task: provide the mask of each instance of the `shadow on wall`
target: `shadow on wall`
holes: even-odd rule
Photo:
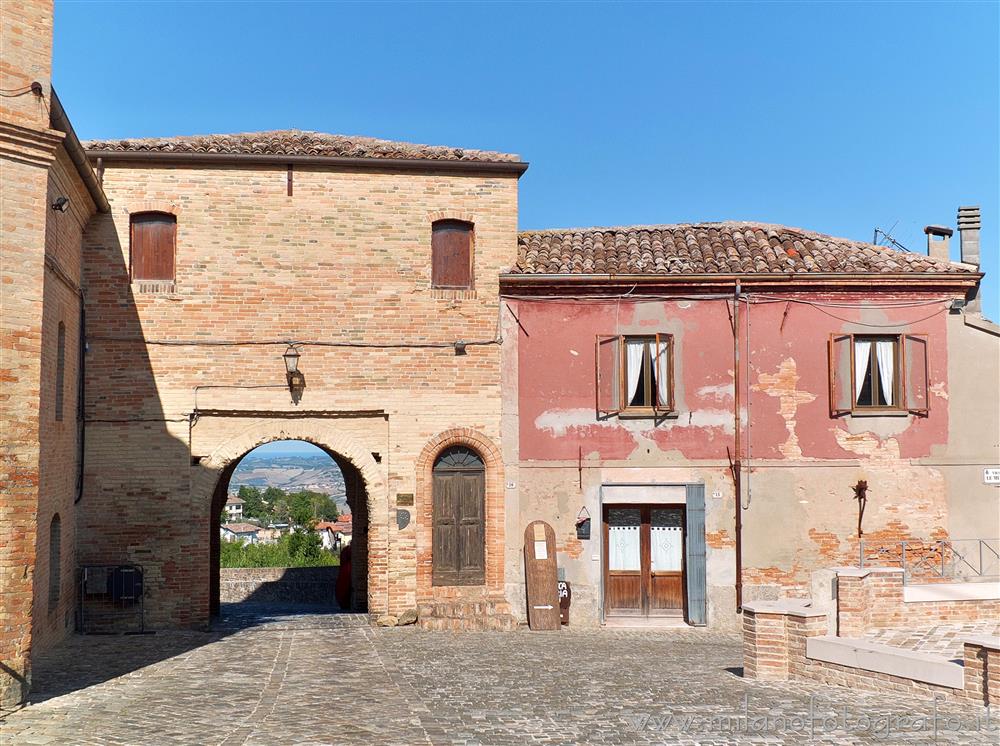
[[[203,537],[208,530],[209,506],[189,505],[191,461],[188,412],[166,410],[159,395],[154,370],[162,377],[179,372],[185,356],[182,348],[148,345],[138,310],[173,301],[163,292],[144,293],[131,281],[128,263],[129,247],[122,247],[114,222],[130,219],[121,209],[93,217],[84,238],[84,288],[86,301],[85,468],[83,496],[77,508],[78,558],[79,565],[137,564],[143,568],[148,625],[159,626],[170,616],[189,626],[208,617],[208,577],[199,578],[199,565],[207,569],[209,548]],[[169,589],[186,588],[188,597],[181,605]]]

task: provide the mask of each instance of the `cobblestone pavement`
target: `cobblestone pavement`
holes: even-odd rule
[[[701,630],[642,631],[565,629],[559,632],[459,633],[423,632],[415,628],[373,628],[357,615],[226,614],[226,622],[209,632],[172,632],[130,637],[73,637],[35,666],[36,691],[29,706],[8,715],[0,727],[0,744],[194,744],[268,746],[279,744],[358,744],[799,743],[934,743],[934,705],[921,698],[866,694],[822,685],[751,682],[740,677],[741,653],[739,638]],[[997,721],[988,722],[982,707],[939,704],[937,743],[998,743]]]
[[[889,645],[942,656],[954,660],[964,659],[963,639],[969,636],[1000,635],[1000,622],[981,624],[939,625],[928,628],[913,630],[891,629],[873,631],[866,636],[873,641]]]

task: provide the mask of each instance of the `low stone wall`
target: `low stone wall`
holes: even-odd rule
[[[222,603],[254,602],[263,603],[303,603],[336,605],[335,589],[340,567],[335,566],[297,568],[222,568],[220,572],[220,599]]]
[[[1000,638],[976,637],[964,641],[964,668],[947,660],[863,640],[827,635],[827,613],[804,606],[803,601],[763,602],[743,606],[744,677],[765,680],[801,679],[875,692],[892,691],[954,697],[986,705],[1000,703]],[[956,676],[941,676],[944,667],[954,666]]]
[[[927,627],[940,624],[959,624],[994,621],[1000,618],[1000,599],[965,599],[925,601],[906,601],[901,568],[836,568],[837,634],[842,637],[857,638],[872,630],[883,629]]]

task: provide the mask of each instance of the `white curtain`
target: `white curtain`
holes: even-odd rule
[[[640,340],[626,340],[627,367],[627,397],[626,406],[631,403],[637,391],[642,364],[644,351],[647,343]]]
[[[669,372],[668,345],[666,342],[661,342],[655,357],[654,373],[657,386],[658,404],[662,407],[666,407],[669,402]],[[654,344],[655,343],[650,343],[651,351]]]
[[[650,531],[651,551],[651,570],[656,571],[680,571],[682,566],[682,554],[683,532],[682,527],[664,526],[652,526]]]
[[[636,571],[640,570],[640,525],[624,526],[617,526],[609,525],[608,532],[609,551],[608,552],[609,570],[631,570]]]
[[[895,351],[893,342],[880,340],[876,342],[876,351],[880,385],[881,390],[887,405],[893,405],[894,379],[894,365]]]
[[[869,370],[871,347],[871,341],[855,341],[855,398],[860,395],[866,375]]]

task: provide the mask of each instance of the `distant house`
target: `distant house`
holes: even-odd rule
[[[230,495],[226,501],[224,509],[226,514],[226,518],[228,522],[237,522],[242,521],[243,517],[244,501],[238,497]]]
[[[245,544],[255,544],[259,542],[258,535],[260,527],[247,523],[225,523],[220,526],[220,535],[222,540],[231,542],[240,541]]]
[[[257,533],[257,543],[266,544],[276,544],[280,538],[283,532],[281,529],[273,526],[270,526],[266,528],[260,528]]]
[[[315,525],[315,530],[320,534],[323,548],[332,551],[338,551],[351,542],[351,521],[350,514],[346,516],[339,516],[337,522],[323,521]]]

